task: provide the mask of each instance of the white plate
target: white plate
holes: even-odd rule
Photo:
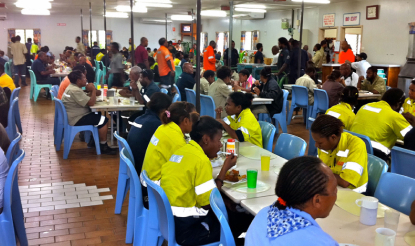
[[[369,93],[369,91],[365,90],[360,90],[359,93]]]
[[[226,180],[224,180],[224,183],[234,185],[244,183],[248,182],[247,181],[247,179],[245,178],[243,179],[242,179],[237,182],[233,182]]]
[[[257,187],[255,188],[249,188],[245,185],[240,185],[240,187],[233,188],[238,192],[245,193],[259,193],[267,191],[270,187],[269,185],[261,181],[257,180]]]

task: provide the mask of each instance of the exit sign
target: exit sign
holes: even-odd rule
[[[66,26],[66,23],[57,23],[57,26]]]

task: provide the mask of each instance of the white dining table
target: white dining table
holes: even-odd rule
[[[274,99],[268,98],[259,98],[257,97],[253,99],[253,101],[252,105],[260,105],[273,104],[271,103],[275,100]]]

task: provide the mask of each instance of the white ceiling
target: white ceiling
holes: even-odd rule
[[[89,2],[91,2],[92,8],[92,14],[96,16],[103,16],[103,0],[53,0],[52,3],[51,15],[66,15],[79,14],[82,7],[84,15],[89,15]],[[160,18],[164,17],[165,13],[170,14],[185,14],[193,8],[196,13],[196,0],[171,0],[173,3],[173,8],[152,8],[148,7],[148,13],[134,13],[134,16],[141,17],[151,17]],[[248,3],[253,4],[257,3],[266,4],[268,12],[301,7],[301,3],[291,2],[291,0],[287,0],[284,2],[275,2],[272,0],[266,0],[252,1],[240,0],[238,1],[234,1],[234,4],[243,3]],[[221,6],[229,6],[229,0],[202,0],[202,9],[220,9]],[[20,13],[21,9],[16,7],[14,4],[17,0],[0,0],[0,2],[6,3],[6,9],[0,9],[0,13]],[[129,5],[131,2],[124,0],[119,1],[113,0],[107,0],[106,3],[107,7],[107,11],[115,11],[115,7],[118,5]],[[319,4],[305,4],[306,7],[312,7],[319,6]],[[351,0],[331,0],[332,3],[342,2]]]

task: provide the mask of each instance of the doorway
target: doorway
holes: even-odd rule
[[[361,53],[362,42],[363,26],[356,26],[352,27],[341,27],[341,31],[340,38],[341,41],[346,40],[349,44],[352,50],[355,55]]]

